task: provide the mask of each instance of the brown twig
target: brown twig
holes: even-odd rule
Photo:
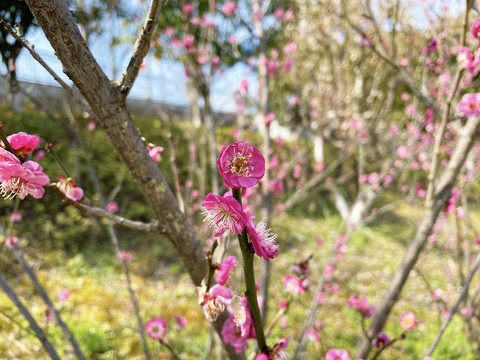
[[[130,91],[135,80],[138,75],[140,67],[150,48],[150,43],[152,35],[157,25],[159,16],[165,0],[152,0],[149,9],[142,31],[139,37],[138,37],[134,46],[133,54],[127,67],[124,71],[118,83],[119,89],[124,96],[127,96]]]
[[[158,232],[163,233],[165,229],[164,225],[159,223],[158,221],[154,221],[150,223],[145,223],[137,221],[126,219],[111,213],[101,208],[85,205],[73,200],[68,198],[56,185],[51,184],[44,187],[54,192],[61,197],[64,201],[73,206],[78,210],[82,212],[94,215],[111,221],[116,224],[124,226],[132,229],[144,231],[149,232]]]

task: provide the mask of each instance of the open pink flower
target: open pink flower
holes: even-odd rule
[[[326,356],[326,360],[351,360],[349,356],[347,351],[344,349],[331,349],[327,352]]]
[[[8,141],[16,153],[25,155],[33,151],[37,146],[39,141],[39,137],[35,135],[30,135],[23,132],[18,133],[7,136]],[[0,145],[4,146],[3,141]]]
[[[226,186],[237,189],[244,187],[252,187],[260,181],[264,175],[265,169],[265,159],[257,148],[247,142],[236,142],[222,148],[217,162],[220,173],[225,182]]]
[[[23,200],[29,194],[38,199],[43,197],[45,191],[43,186],[47,185],[50,181],[47,175],[42,172],[43,168],[37,163],[33,161],[28,161],[22,164],[14,155],[0,147],[0,194],[6,199],[12,199],[16,196]]]
[[[225,259],[225,260],[220,266],[217,275],[217,283],[220,285],[226,285],[227,283],[232,270],[236,264],[237,262],[236,257],[234,256],[230,256]]]
[[[290,275],[286,275],[283,279],[283,286],[285,291],[290,293],[293,295],[301,295],[305,292],[305,288],[303,285],[302,281],[298,278],[294,276]]]
[[[215,321],[220,313],[224,311],[226,305],[230,305],[234,294],[232,290],[226,287],[216,284],[210,288],[210,292],[203,294],[200,300],[200,305],[202,305],[205,316],[209,321]]]
[[[122,251],[118,252],[117,256],[119,260],[129,262],[131,263],[133,261],[133,257],[132,254],[124,250],[120,250]]]
[[[225,343],[230,344],[234,349],[236,353],[241,353],[244,348],[248,348],[247,340],[247,336],[242,336],[242,332],[240,328],[236,324],[234,320],[234,316],[232,316],[226,320],[223,326],[222,331],[222,337]]]
[[[476,21],[471,27],[470,31],[472,36],[477,39],[480,39],[480,21]]]
[[[72,178],[66,178],[62,175],[61,174],[58,178],[56,185],[66,196],[68,198],[72,200],[76,201],[80,200],[83,196],[83,190],[79,187],[76,184]]]
[[[402,328],[407,331],[414,329],[416,325],[416,317],[414,313],[409,311],[410,312],[404,312],[400,317],[399,321]]]
[[[289,337],[291,338],[283,338],[277,341],[274,345],[268,357],[269,360],[281,360],[288,359],[289,357],[288,352],[287,354],[286,348],[288,344],[293,338],[294,337]]]
[[[476,116],[476,117],[480,116],[480,93],[470,93],[464,95],[458,105],[458,109],[463,115],[468,117],[472,116]]]
[[[61,290],[60,290],[57,297],[58,299],[58,301],[62,302],[67,301],[70,295],[70,291],[69,293],[68,289],[63,289]]]
[[[266,223],[263,221],[255,225],[253,221],[255,217],[250,217],[248,222],[246,224],[246,228],[247,232],[250,236],[251,241],[255,252],[258,256],[263,258],[268,261],[278,256],[278,246],[276,242],[277,234],[272,234]]]
[[[187,319],[184,317],[180,315],[174,315],[174,318],[177,324],[179,330],[183,329],[187,324]]]
[[[215,231],[214,236],[217,237],[221,236],[226,231],[230,231],[239,234],[242,232],[245,225],[248,220],[247,214],[242,210],[239,202],[234,198],[230,196],[223,197],[210,193],[205,198],[202,204],[206,209],[204,212],[205,220]]]
[[[231,1],[228,1],[224,3],[222,7],[222,12],[225,16],[229,17],[233,15],[235,11],[237,6],[235,2]]]
[[[151,339],[155,340],[159,340],[163,339],[166,333],[167,328],[167,324],[165,320],[163,318],[159,317],[160,318],[152,318],[147,322],[145,326],[145,330],[147,334]]]

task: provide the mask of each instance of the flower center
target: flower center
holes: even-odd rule
[[[249,154],[247,157],[243,154],[237,154],[231,161],[228,165],[229,166],[232,173],[238,176],[252,177],[251,176],[250,171],[250,167],[252,171],[253,170],[253,166],[249,165],[249,160],[247,159],[253,155]]]
[[[10,179],[6,180],[0,184],[0,193],[4,199],[8,200],[13,199],[16,195],[21,199],[25,198],[27,194],[27,185],[20,177],[10,178]]]

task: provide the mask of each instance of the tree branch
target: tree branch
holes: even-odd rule
[[[152,221],[151,223],[147,223],[126,219],[116,215],[101,208],[85,205],[73,200],[69,198],[55,185],[50,184],[44,187],[54,192],[64,200],[64,201],[73,206],[81,212],[91,214],[103,218],[107,219],[111,221],[116,224],[133,229],[138,230],[149,232],[158,232],[165,233],[165,225],[160,224],[158,220]]]
[[[154,30],[157,25],[159,16],[165,0],[152,0],[150,6],[149,11],[140,35],[137,39],[134,48],[133,54],[127,67],[122,74],[118,84],[120,91],[126,97],[130,91],[136,78],[137,78],[139,71],[141,65],[150,48],[150,41]]]

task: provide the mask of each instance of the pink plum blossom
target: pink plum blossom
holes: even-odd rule
[[[187,3],[182,6],[182,10],[185,15],[191,15],[193,13],[194,9],[194,5],[191,3]]]
[[[161,154],[164,150],[164,148],[160,146],[155,146],[155,147],[149,150],[149,155],[152,159],[154,162],[159,163],[162,159]]]
[[[76,184],[72,178],[66,178],[62,175],[61,174],[58,178],[56,185],[58,189],[60,189],[66,196],[68,198],[72,200],[77,201],[81,200],[83,196],[83,189],[82,189],[76,185]]]
[[[267,114],[266,113],[264,120],[265,125],[267,126],[271,124],[275,119],[275,114],[271,112]]]
[[[272,234],[270,229],[267,226],[266,222],[262,221],[255,225],[254,222],[254,217],[250,217],[248,222],[246,224],[246,228],[247,232],[250,236],[251,241],[255,252],[258,256],[263,258],[268,261],[278,256],[278,246],[276,242],[277,234]]]
[[[364,296],[360,299],[358,298],[356,294],[354,294],[348,299],[347,304],[348,307],[361,313],[363,317],[368,318],[369,318],[374,315],[375,309],[375,305],[371,304],[373,305],[368,306],[368,297]]]
[[[344,349],[331,349],[327,352],[326,356],[326,360],[351,360],[349,356],[347,351]]]
[[[409,311],[405,312],[400,316],[399,321],[401,326],[404,330],[409,331],[416,327],[416,317],[414,313]]]
[[[165,34],[169,37],[173,37],[175,34],[175,29],[171,27],[166,27],[165,32]]]
[[[317,342],[321,341],[321,335],[316,331],[312,328],[310,328],[305,331],[305,336],[306,336],[308,340],[312,341]]]
[[[291,338],[283,338],[277,341],[274,345],[268,357],[269,360],[281,360],[288,359],[289,357],[288,352],[287,354],[286,348],[288,344],[293,338],[294,337],[289,337]]]
[[[470,32],[473,37],[477,39],[480,39],[480,21],[476,21],[471,27]]]
[[[294,54],[297,48],[297,44],[293,41],[286,44],[283,49],[284,53],[289,55]]]
[[[458,105],[458,109],[463,115],[468,117],[472,116],[476,116],[476,117],[480,116],[480,93],[468,93],[470,94],[465,94]]]
[[[256,357],[256,360],[268,360],[268,356],[266,354],[260,353],[262,354],[258,354]]]
[[[110,203],[106,205],[105,210],[110,212],[114,212],[113,213],[118,211],[119,209],[117,202],[110,202]]]
[[[305,288],[301,280],[298,278],[294,276],[290,275],[286,275],[282,280],[283,282],[283,286],[285,291],[292,294],[293,295],[301,295],[305,292]]]
[[[178,329],[181,330],[185,327],[187,323],[187,319],[184,317],[180,315],[173,315],[174,318],[177,324]]]
[[[373,340],[372,341],[372,346],[377,348],[381,348],[390,343],[392,339],[385,334],[386,333],[380,332],[377,337]]]
[[[62,302],[67,301],[70,295],[70,291],[69,293],[68,289],[61,289],[57,296],[58,301]]]
[[[202,204],[206,209],[204,212],[206,222],[214,229],[214,236],[218,237],[227,231],[233,232],[239,235],[248,221],[248,216],[242,209],[240,203],[234,198],[230,196],[223,197],[210,193],[205,198]]]
[[[215,55],[216,56],[213,56],[211,64],[212,64],[212,67],[217,67],[219,65],[220,61],[220,60],[219,56]]]
[[[47,175],[42,172],[43,168],[37,163],[33,161],[29,161],[22,163],[12,154],[6,150],[0,147],[0,194],[6,199],[12,199],[16,196],[23,200],[29,194],[38,199],[43,197],[45,191],[43,186],[47,185],[50,181]]]
[[[283,17],[285,12],[284,9],[280,8],[277,8],[276,10],[275,8],[274,15],[277,20],[282,20]]]
[[[235,265],[236,265],[237,261],[235,256],[230,256],[225,259],[225,260],[220,266],[218,270],[217,277],[217,283],[220,285],[226,285],[230,276],[231,272]]]
[[[232,290],[221,285],[217,284],[210,288],[209,292],[204,294],[200,299],[200,305],[202,305],[205,316],[207,320],[211,321],[215,321],[220,313],[224,311],[226,305],[230,305],[234,294]]]
[[[284,62],[283,66],[283,70],[286,72],[289,72],[292,68],[294,64],[294,60],[290,58],[287,58]]]
[[[466,69],[471,70],[475,67],[475,63],[474,63],[472,55],[469,49],[465,47],[461,47],[458,52],[457,59],[458,62],[460,66]]]
[[[11,215],[10,218],[10,222],[15,223],[13,222],[18,222],[22,221],[23,218],[21,214],[16,210],[14,210]]]
[[[150,338],[154,340],[160,340],[164,338],[166,333],[167,328],[167,324],[165,320],[163,318],[159,317],[160,318],[152,318],[146,323],[145,327],[145,331]]]
[[[16,153],[20,154],[25,155],[33,151],[37,146],[40,138],[36,135],[30,135],[23,132],[18,133],[7,136],[8,141]],[[4,146],[3,142],[1,142],[1,145]]]
[[[231,1],[228,1],[224,3],[222,7],[222,12],[225,16],[230,17],[234,14],[235,11],[237,6],[235,2]]]
[[[242,353],[243,349],[248,347],[247,340],[247,336],[242,336],[242,332],[240,328],[236,324],[234,320],[234,316],[230,316],[225,322],[222,329],[222,337],[225,342],[231,345],[234,349],[236,353]]]
[[[118,252],[117,256],[119,260],[129,262],[131,263],[133,261],[133,257],[132,254],[124,250],[120,250],[122,251]]]
[[[90,132],[94,131],[96,127],[96,126],[95,122],[91,121],[87,124],[87,130]]]
[[[405,146],[400,146],[397,150],[397,156],[401,159],[407,159],[410,153],[409,148]]]
[[[247,142],[236,142],[222,148],[219,156],[217,160],[217,164],[221,175],[224,180],[226,186],[237,189],[244,187],[253,187],[263,178],[265,170],[265,159],[256,147]]]
[[[41,150],[37,151],[34,157],[34,160],[37,161],[37,162],[45,157],[45,151]]]
[[[6,240],[5,244],[7,247],[7,248],[11,249],[18,245],[18,236],[14,234],[10,234],[12,235],[8,235]]]

